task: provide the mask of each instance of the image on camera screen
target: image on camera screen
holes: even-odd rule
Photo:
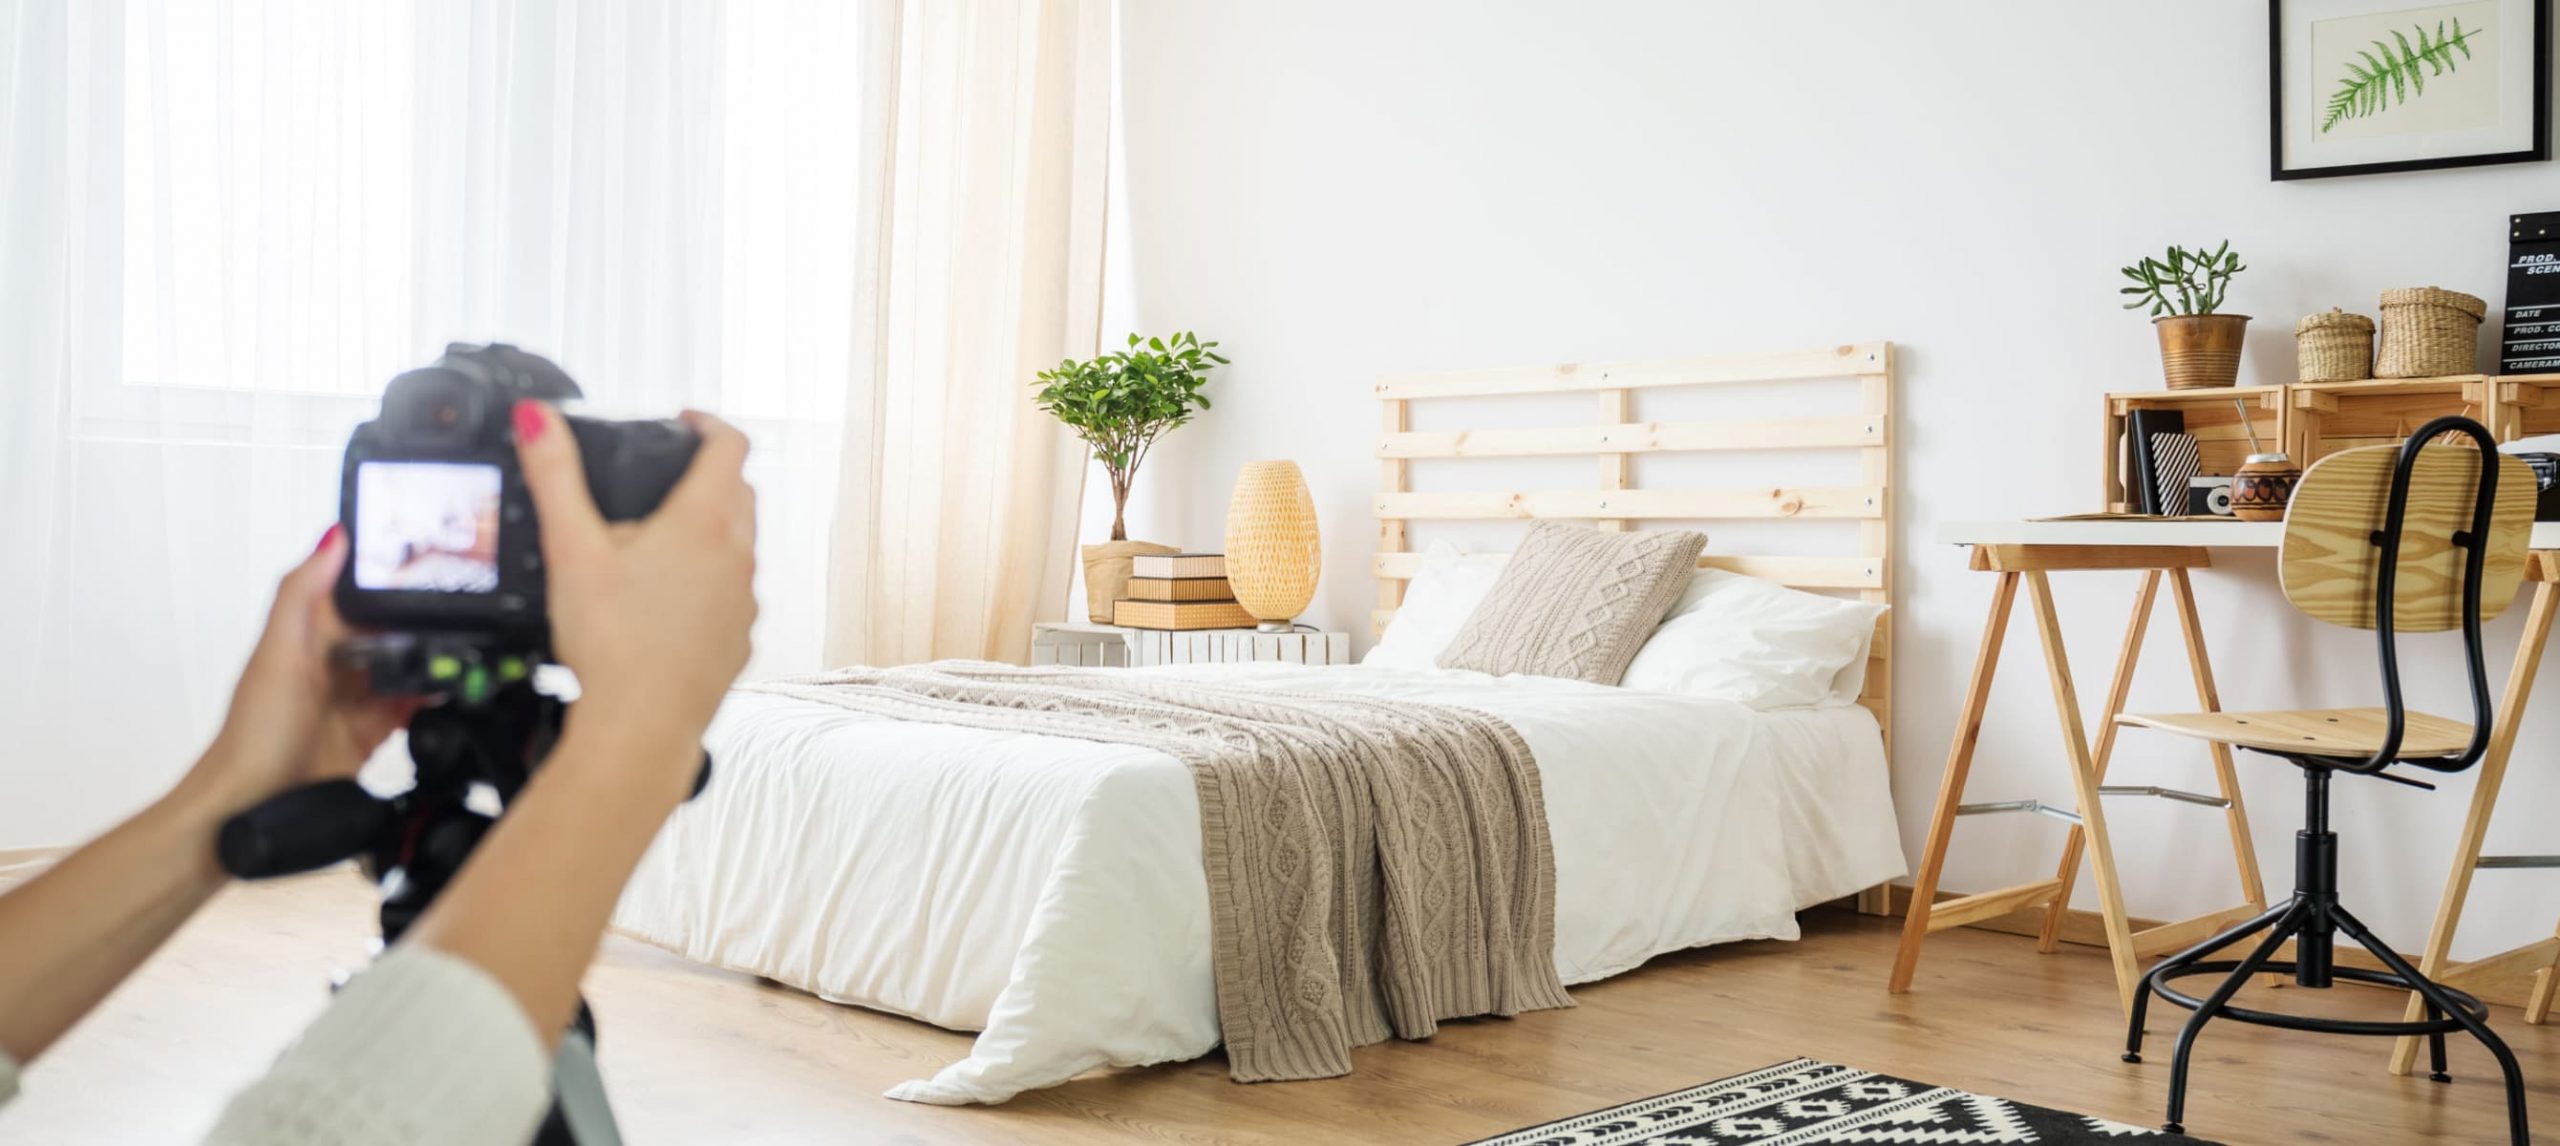
[[[502,477],[497,467],[483,464],[431,462],[361,462],[358,467],[352,561],[354,584],[361,590],[488,593],[499,587],[498,534]]]

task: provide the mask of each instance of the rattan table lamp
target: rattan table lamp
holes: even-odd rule
[[[1312,600],[1321,566],[1319,534],[1312,501],[1297,463],[1290,461],[1247,462],[1239,476],[1230,505],[1225,532],[1225,568],[1235,600],[1258,620],[1261,632],[1287,632]]]

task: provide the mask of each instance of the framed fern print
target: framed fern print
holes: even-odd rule
[[[2270,0],[2272,178],[2283,180],[2548,160],[2551,107],[2552,0]]]

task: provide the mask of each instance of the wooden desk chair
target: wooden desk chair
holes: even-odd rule
[[[2182,734],[2275,756],[2301,768],[2306,786],[2306,823],[2297,836],[2296,893],[2280,905],[2160,963],[2145,976],[2133,1005],[2124,1060],[2139,1063],[2146,1005],[2153,994],[2194,1011],[2177,1039],[2165,1128],[2179,1132],[2192,1047],[2203,1025],[2217,1017],[2293,1029],[2345,1034],[2429,1036],[2435,1080],[2447,1082],[2443,1036],[2464,1029],[2488,1047],[2504,1073],[2513,1143],[2529,1146],[2523,1081],[2514,1054],[2486,1025],[2487,1008],[2473,996],[2430,981],[2339,904],[2336,837],[2329,824],[2329,781],[2336,774],[2370,776],[2430,790],[2432,785],[2388,769],[2459,773],[2480,761],[2491,732],[2492,700],[2482,658],[2481,623],[2509,605],[2523,576],[2536,484],[2523,462],[2497,453],[2489,431],[2469,418],[2448,417],[2429,422],[2403,444],[2345,450],[2321,460],[2303,476],[2289,504],[2279,560],[2284,592],[2296,609],[2318,620],[2377,633],[2385,705],[2380,708],[2119,716],[2119,723]],[[2303,987],[2326,988],[2339,978],[2410,988],[2427,1001],[2425,1021],[2391,1022],[2333,1019],[2238,1008],[2229,1002],[2251,974],[2289,971]],[[2399,631],[2441,632],[2460,628],[2474,708],[2471,724],[2407,710],[2402,701],[2395,637]],[[2387,971],[2334,965],[2334,935],[2341,930],[2373,954]],[[2221,983],[2201,1001],[2169,986],[2172,978],[2223,972]],[[2206,957],[2262,932],[2266,934],[2244,960],[2208,962]],[[2479,448],[2425,444],[2444,434],[2468,434]],[[2291,961],[2270,959],[2288,938],[2296,943]]]

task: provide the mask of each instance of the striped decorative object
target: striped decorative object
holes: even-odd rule
[[[2163,516],[2174,516],[2184,513],[2185,500],[2190,481],[2200,473],[2200,457],[2197,439],[2189,434],[2164,432],[2151,435],[2154,489],[2158,492],[2155,504],[2164,507]]]

